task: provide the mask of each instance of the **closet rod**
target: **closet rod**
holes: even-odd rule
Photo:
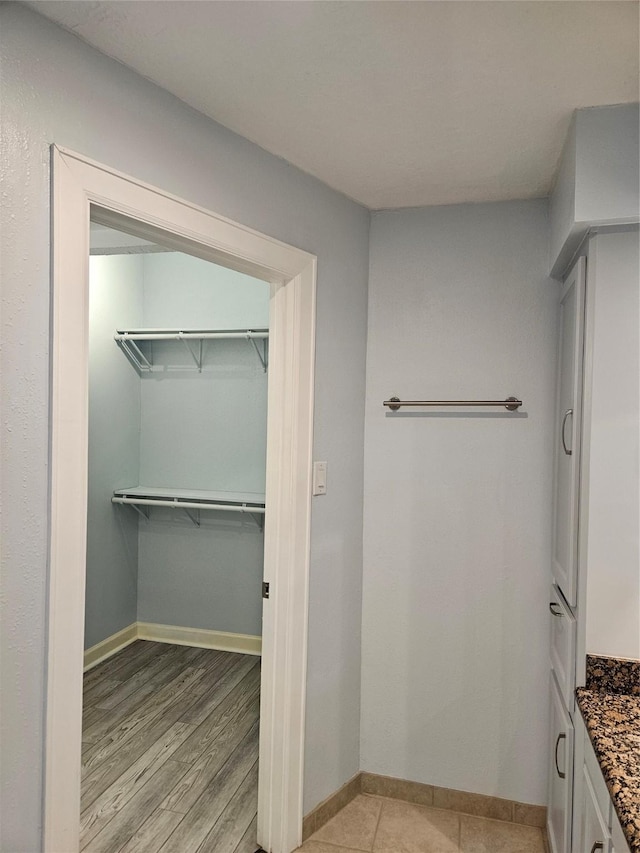
[[[244,513],[252,513],[265,514],[265,507],[242,504],[223,504],[178,500],[170,500],[120,497],[115,496],[110,499],[115,504],[123,504],[149,506],[158,506],[181,509],[200,509],[220,511],[232,511]]]
[[[522,401],[514,397],[509,397],[504,400],[459,401],[431,401],[401,400],[397,397],[393,397],[388,400],[383,401],[383,406],[386,406],[393,411],[397,411],[400,407],[444,407],[448,406],[461,407],[474,407],[479,406],[504,407],[510,411],[514,411],[523,405]]]
[[[153,341],[162,340],[175,340],[194,339],[198,340],[217,339],[266,339],[270,336],[268,331],[259,331],[247,330],[245,331],[221,332],[180,332],[158,333],[118,332],[114,335],[115,341],[126,340],[149,340]]]

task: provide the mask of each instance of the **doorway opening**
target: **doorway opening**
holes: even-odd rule
[[[80,850],[145,849],[148,853],[216,849],[250,853],[257,849],[258,746],[266,454],[268,351],[270,285],[266,282],[91,221],[89,292],[89,412],[87,537]]]
[[[109,722],[120,721],[117,738],[135,737],[136,728],[171,716],[172,695],[181,688],[194,720],[175,720],[164,734],[184,759],[194,754],[197,738],[175,745],[188,726],[200,726],[200,747],[215,730],[245,745],[239,761],[224,763],[241,775],[233,808],[248,819],[239,843],[278,853],[290,853],[301,841],[315,314],[315,258],[78,155],[54,146],[51,440],[51,521],[44,848],[50,853],[100,849],[109,821],[91,834],[109,812],[121,815],[113,829],[129,826],[112,787],[106,812],[94,805],[109,787],[94,795],[117,770],[118,752],[107,733]],[[120,262],[122,268],[143,267],[140,313],[116,319],[90,288],[90,217],[94,225],[94,246],[114,229],[139,245],[94,257],[94,266]],[[249,285],[240,312],[263,311],[261,317],[209,321],[194,305],[187,286],[175,286],[185,267],[215,269],[219,277]],[[210,581],[203,567],[225,567],[232,545],[240,550],[247,574],[230,580],[257,592],[258,602],[232,619],[233,606],[247,602],[237,587],[214,603],[209,590],[197,596],[192,580]],[[116,584],[105,582],[117,538],[123,577],[138,599],[119,629],[111,632],[107,616]],[[147,831],[172,838],[185,851],[174,800],[180,795],[184,811],[189,794],[173,785],[161,813],[149,813]],[[82,826],[91,836],[80,837],[81,753],[83,737],[95,776]],[[146,793],[151,808],[155,783],[188,765],[169,756],[151,777]],[[88,380],[97,366],[117,371],[123,386],[108,380],[95,397]],[[95,353],[89,321],[110,329]],[[85,664],[90,726],[82,729],[82,693]],[[137,775],[139,757],[118,777],[120,790]],[[212,769],[222,756],[222,738],[201,763]],[[226,448],[215,429],[234,414]],[[255,459],[266,459],[265,488],[256,476]],[[127,702],[139,708],[139,719],[125,721]],[[247,733],[227,727],[232,717],[241,719]],[[165,295],[154,307],[149,301],[155,289]],[[146,844],[133,834],[119,844]],[[102,747],[112,756],[99,771]],[[144,786],[129,799],[131,813]],[[216,848],[215,824],[206,831]],[[261,607],[262,637],[255,630]],[[202,719],[206,707],[220,713]],[[90,438],[95,414],[99,433]],[[138,439],[119,451],[137,430]],[[259,734],[258,774],[254,761]],[[155,741],[158,760],[165,747]],[[224,386],[224,402],[214,391]]]

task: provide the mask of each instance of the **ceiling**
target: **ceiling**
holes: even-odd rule
[[[196,109],[372,209],[502,200],[548,195],[573,109],[639,100],[638,2],[567,0],[430,0],[378,2],[333,2],[290,0],[161,2],[47,0],[28,5],[172,93]]]

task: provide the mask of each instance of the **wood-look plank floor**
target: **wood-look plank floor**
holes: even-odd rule
[[[90,853],[251,853],[257,850],[256,835],[260,665],[258,657],[139,640],[85,674],[83,706],[83,753],[81,819],[81,850]]]

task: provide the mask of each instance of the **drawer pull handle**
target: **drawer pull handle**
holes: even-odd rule
[[[554,608],[558,608],[561,606],[556,602],[551,602],[550,601],[549,606],[550,611],[554,616],[562,618],[563,614],[561,610],[555,610]]]
[[[596,841],[591,849],[590,853],[596,853],[596,851],[600,851],[604,850],[604,843],[599,841]]]
[[[556,770],[560,779],[566,779],[566,773],[560,770],[558,764],[558,748],[561,740],[566,739],[566,733],[561,732],[558,736],[555,745],[554,755],[555,765]]]
[[[565,429],[567,420],[569,416],[573,416],[573,409],[568,409],[565,413],[563,417],[561,430],[561,434],[563,449],[565,454],[571,456],[572,454],[572,450],[568,448],[565,439]]]

